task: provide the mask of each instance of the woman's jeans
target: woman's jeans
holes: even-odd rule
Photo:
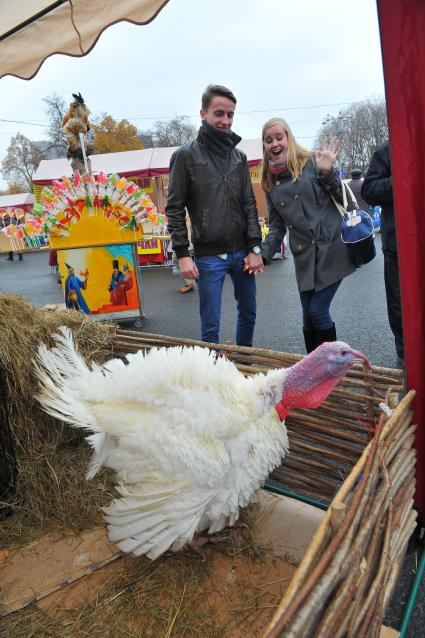
[[[200,305],[201,333],[202,340],[212,343],[219,343],[222,291],[225,275],[229,274],[233,282],[235,298],[237,302],[237,324],[236,341],[237,345],[252,346],[253,337],[256,315],[256,284],[255,277],[244,270],[244,260],[248,250],[244,249],[233,253],[227,253],[226,259],[216,256],[195,256],[195,262],[199,272],[198,289]]]
[[[303,313],[303,330],[308,331],[316,330],[318,331],[327,330],[333,327],[334,323],[330,315],[329,308],[335,294],[342,280],[340,280],[317,292],[315,290],[300,292],[300,295]]]

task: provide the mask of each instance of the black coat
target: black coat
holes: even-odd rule
[[[196,141],[185,144],[175,151],[170,160],[170,179],[167,204],[165,212],[168,219],[168,230],[171,235],[173,248],[179,258],[189,255],[189,241],[185,219],[187,210],[190,218],[192,231],[191,237],[195,255],[216,255],[229,252],[235,252],[244,248],[249,249],[261,243],[261,233],[256,205],[245,154],[236,148],[231,149],[227,161],[220,160],[207,145],[204,136],[200,133]],[[235,145],[242,139],[233,134]]]
[[[369,203],[362,198],[361,191],[363,183],[363,179],[351,179],[348,183],[348,185],[352,191],[355,197],[358,204],[359,208],[371,214],[371,209]]]
[[[372,157],[369,168],[365,176],[361,192],[364,199],[373,206],[378,205],[382,207],[381,218],[381,231],[382,249],[385,254],[397,255],[397,250],[396,233],[394,213],[391,168],[389,146],[389,142],[386,141],[376,149]]]
[[[294,260],[298,288],[301,292],[311,290],[319,291],[354,272],[355,268],[349,257],[347,248],[341,239],[341,216],[329,194],[342,203],[341,183],[338,173],[335,169],[320,178],[311,159],[305,165],[300,179],[294,183],[289,173],[285,180],[278,179],[275,186],[266,196],[269,212],[269,233],[261,245],[263,257],[268,264],[280,246],[288,227],[289,233],[289,244]]]

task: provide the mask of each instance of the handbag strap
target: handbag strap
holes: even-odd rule
[[[341,215],[343,217],[347,210],[348,203],[347,196],[347,190],[350,195],[350,197],[355,206],[355,208],[359,208],[357,201],[354,194],[348,184],[341,179],[340,178],[342,191],[343,200],[343,204],[337,201],[331,193],[331,197],[337,209]]]

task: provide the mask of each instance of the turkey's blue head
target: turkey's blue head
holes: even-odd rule
[[[282,400],[275,406],[280,418],[284,420],[287,414],[295,408],[316,408],[324,401],[354,363],[364,363],[370,368],[370,363],[364,354],[351,348],[348,344],[340,341],[324,343],[288,370],[283,387]]]

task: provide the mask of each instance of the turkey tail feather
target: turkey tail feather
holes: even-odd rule
[[[120,486],[119,490],[124,498],[116,499],[108,506],[103,509],[108,526],[108,537],[111,542],[115,542],[122,551],[133,554],[137,556],[145,554],[151,559],[155,559],[169,549],[176,551],[192,540],[198,526],[202,512],[211,497],[208,490],[200,492],[195,499],[189,487],[192,498],[188,498],[185,484],[171,483],[164,483],[158,486],[157,495],[152,484],[147,483],[146,485]]]
[[[88,382],[91,371],[75,348],[70,329],[63,326],[58,329],[62,334],[53,335],[57,346],[48,350],[44,344],[39,347],[37,357],[33,362],[40,386],[39,393],[35,396],[47,413],[76,427],[82,427],[94,432],[100,431],[95,417],[88,408],[84,401],[80,397],[82,384],[86,378]]]

